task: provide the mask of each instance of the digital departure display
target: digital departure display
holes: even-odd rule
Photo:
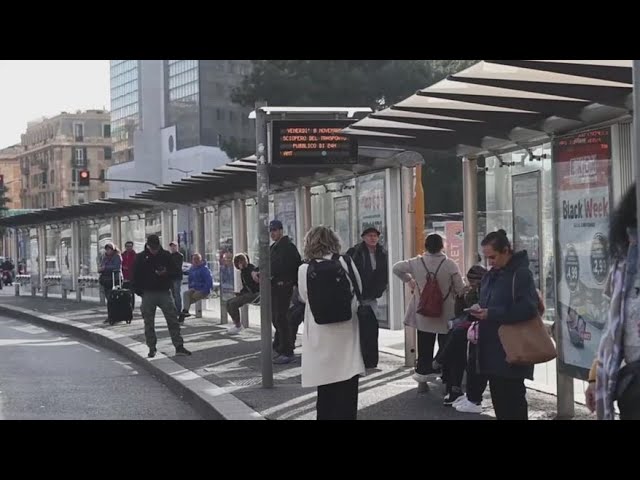
[[[284,120],[273,122],[272,131],[272,164],[278,166],[328,165],[335,164],[357,164],[357,140],[340,133],[354,121],[349,120]]]

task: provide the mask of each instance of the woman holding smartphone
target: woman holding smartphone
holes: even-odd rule
[[[537,314],[539,299],[532,274],[529,268],[529,259],[526,251],[514,252],[504,230],[498,230],[487,235],[481,244],[484,256],[492,268],[482,279],[479,302],[471,308],[471,315],[479,319],[477,352],[479,373],[488,376],[493,406],[498,420],[528,420],[528,409],[524,379],[533,379],[533,365],[514,365],[507,363],[505,351],[501,343],[498,331],[501,325],[528,321]]]

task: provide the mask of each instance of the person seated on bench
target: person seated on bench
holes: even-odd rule
[[[185,317],[190,316],[189,309],[191,305],[208,297],[212,291],[213,285],[213,280],[212,275],[208,267],[206,262],[198,252],[192,255],[192,265],[188,273],[188,285],[189,289],[183,293],[183,309],[177,318],[180,323],[184,322]]]
[[[241,270],[242,287],[241,291],[237,293],[235,297],[228,300],[226,303],[227,310],[234,324],[228,328],[228,334],[238,334],[242,329],[240,318],[240,308],[248,304],[254,303],[259,296],[259,283],[253,279],[252,274],[256,269],[254,265],[250,263],[249,256],[245,253],[238,253],[233,259],[233,263],[236,269]]]

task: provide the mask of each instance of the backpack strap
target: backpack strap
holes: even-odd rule
[[[352,265],[351,259],[347,256],[343,256],[349,270],[348,274],[353,286],[355,294],[360,306],[362,303],[362,297],[360,289],[358,285]]]
[[[423,256],[420,256],[420,259],[428,275],[430,275],[432,274],[427,267]],[[433,273],[434,277],[437,277],[437,275],[443,263],[445,262],[446,258],[446,256],[440,263],[437,268],[434,274]]]
[[[435,275],[437,278],[437,275],[441,267],[446,260],[447,258],[445,257],[440,263],[437,269],[436,270]]]

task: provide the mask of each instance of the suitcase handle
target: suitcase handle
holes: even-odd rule
[[[117,289],[122,289],[122,278],[121,271],[113,271],[112,274],[112,289],[116,290]],[[115,279],[116,277],[116,273],[118,273],[118,277],[119,283],[117,287],[116,285]]]

